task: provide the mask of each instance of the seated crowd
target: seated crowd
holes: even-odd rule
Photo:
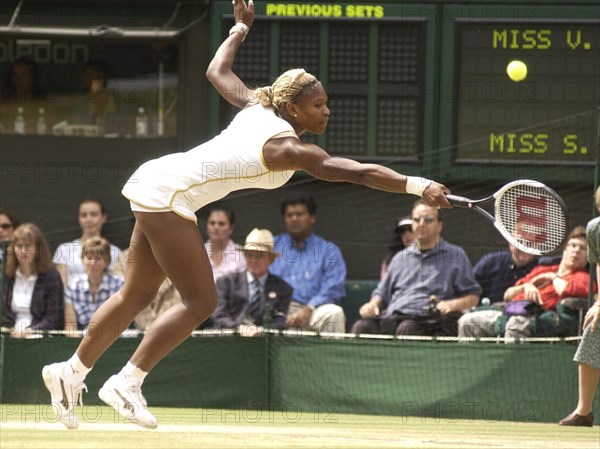
[[[353,334],[456,336],[462,341],[485,337],[506,337],[507,342],[533,337],[575,335],[578,331],[577,314],[564,307],[562,300],[569,297],[587,297],[590,286],[597,292],[596,284],[589,278],[585,227],[577,226],[569,233],[560,260],[548,260],[527,254],[510,245],[507,250],[487,253],[472,267],[465,250],[442,237],[443,223],[440,211],[420,200],[415,203],[410,215],[399,220],[395,230],[395,237],[381,265],[381,277],[369,300],[359,308],[360,319],[347,325],[344,310],[346,267],[340,247],[314,233],[317,205],[310,195],[298,191],[282,199],[281,210],[285,232],[275,236],[268,229],[252,229],[241,246],[232,240],[235,224],[234,212],[218,205],[208,212],[206,227],[206,248],[216,282],[218,303],[215,312],[200,328],[218,330],[231,329],[244,336],[260,335],[265,328],[310,330],[326,336],[351,330]],[[4,266],[5,284],[3,326],[11,328],[13,338],[25,338],[35,331],[52,331],[87,331],[93,312],[123,285],[127,263],[135,263],[135,251],[121,250],[100,235],[107,216],[103,205],[98,199],[88,198],[80,202],[78,213],[81,237],[58,246],[53,257],[43,232],[32,223],[21,224],[13,211],[0,209],[0,238],[10,241]],[[134,321],[131,327],[145,332],[159,314],[182,299],[177,290],[167,277],[153,301]]]

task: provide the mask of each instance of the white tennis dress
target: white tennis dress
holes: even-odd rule
[[[195,211],[206,205],[222,198],[231,192],[249,188],[273,189],[281,186],[289,180],[295,171],[289,167],[281,167],[276,171],[267,169],[263,156],[263,147],[270,138],[289,136],[298,138],[291,125],[276,115],[273,108],[255,104],[240,111],[227,128],[214,138],[186,152],[170,154],[144,163],[129,179],[121,192],[131,203],[132,210],[149,212],[172,211],[185,218],[196,222]]]

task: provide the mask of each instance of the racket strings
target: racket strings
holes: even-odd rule
[[[567,231],[567,221],[564,207],[558,198],[545,188],[535,185],[520,184],[509,188],[496,200],[496,223],[525,247],[534,249],[542,253],[548,253],[560,246]]]

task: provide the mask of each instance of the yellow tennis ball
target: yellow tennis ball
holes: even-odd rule
[[[511,80],[517,82],[521,81],[526,78],[527,74],[527,67],[525,63],[521,61],[517,60],[512,60],[508,65],[506,69],[507,73]]]

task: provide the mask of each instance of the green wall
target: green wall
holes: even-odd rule
[[[428,416],[437,419],[474,419],[526,422],[556,422],[574,408],[577,398],[577,366],[572,360],[576,345],[567,343],[512,345],[501,344],[357,339],[342,340],[278,335],[256,338],[230,336],[201,336],[189,338],[155,368],[144,383],[144,395],[152,406],[276,410],[339,413]],[[3,335],[1,341],[2,404],[47,404],[48,396],[41,378],[41,369],[45,364],[67,359],[76,348],[79,340],[60,337],[50,337],[34,340],[16,340]],[[89,391],[83,398],[87,407],[94,407],[100,403],[96,395],[102,383],[125,363],[139,342],[139,338],[120,338],[96,365],[86,381]],[[600,406],[600,397],[596,397],[596,408]]]

